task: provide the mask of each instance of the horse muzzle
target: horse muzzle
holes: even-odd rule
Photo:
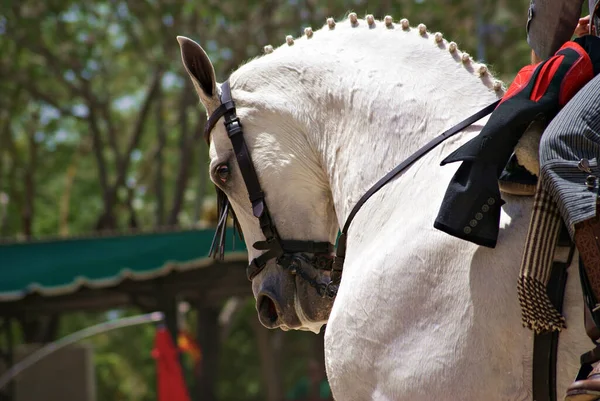
[[[296,285],[294,277],[285,273],[282,274],[281,269],[276,265],[275,260],[270,260],[264,270],[253,281],[253,287],[256,299],[256,307],[259,319],[262,325],[271,329],[282,327],[292,329],[298,328],[302,325],[296,312],[295,303],[295,298]]]
[[[300,321],[305,319],[309,322],[326,320],[338,288],[332,283],[329,272],[332,260],[330,255],[312,255],[300,254],[285,254],[278,258],[269,260],[266,267],[260,275],[255,276],[254,285],[256,297],[256,306],[260,321],[266,328],[279,328],[296,329],[302,327],[306,322]]]

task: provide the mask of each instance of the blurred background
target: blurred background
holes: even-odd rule
[[[507,84],[530,57],[524,33],[529,0],[394,0],[367,1],[357,0],[213,0],[191,1],[172,0],[88,1],[50,0],[4,0],[0,2],[0,362],[1,372],[37,347],[97,323],[155,310],[167,312],[166,326],[178,341],[187,386],[193,400],[330,400],[324,377],[322,335],[300,332],[269,331],[259,326],[244,269],[244,247],[239,242],[227,252],[226,262],[216,263],[206,258],[216,217],[214,192],[207,175],[207,147],[201,136],[206,117],[182,65],[176,35],[185,35],[199,42],[209,54],[221,83],[241,62],[260,55],[264,45],[279,46],[288,34],[299,36],[305,27],[320,28],[330,16],[340,20],[350,12],[409,19],[412,26],[422,23],[485,63]],[[79,343],[81,354],[61,357],[78,361],[70,372],[59,359],[37,373],[55,385],[54,395],[80,384],[84,395],[59,399],[155,401],[158,397],[155,346],[156,325],[148,324],[107,332]],[[30,395],[32,388],[45,389],[31,373],[3,388],[0,400],[51,400],[50,395]],[[73,372],[83,372],[82,379],[76,379]]]

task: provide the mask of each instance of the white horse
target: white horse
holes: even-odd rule
[[[342,282],[333,307],[304,282],[272,262],[252,281],[261,323],[270,328],[317,330],[327,322],[325,341],[327,374],[336,400],[531,400],[532,332],[522,327],[516,285],[533,200],[505,196],[498,245],[494,250],[456,239],[432,228],[446,187],[459,163],[440,168],[440,160],[480,131],[485,118],[435,149],[374,195],[360,210],[350,228]],[[424,25],[411,29],[405,19],[396,24],[387,16],[384,22],[358,19],[351,13],[349,20],[328,24],[278,48],[265,47],[267,54],[242,65],[229,79],[248,147],[272,216],[281,238],[332,242],[353,206],[371,185],[430,139],[499,98],[503,90],[484,67],[437,34],[428,33]],[[251,260],[262,253],[251,246],[263,238],[223,124],[219,123],[212,132],[210,151],[212,180],[227,194],[239,218]],[[591,347],[583,329],[583,307],[576,270],[572,266],[564,306],[568,329],[561,333],[558,362],[559,398],[577,372],[579,355]],[[179,36],[183,60],[209,115],[220,105],[213,67],[203,49],[191,40]]]

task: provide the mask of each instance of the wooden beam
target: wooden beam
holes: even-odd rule
[[[0,302],[0,316],[46,315],[83,310],[88,311],[98,311],[131,305],[138,306],[146,309],[159,307],[155,302],[157,283],[161,282],[161,293],[171,296],[180,295],[188,299],[214,306],[219,305],[228,298],[234,296],[251,296],[251,284],[246,279],[244,269],[246,263],[241,262],[217,263],[208,267],[178,272],[172,272],[165,276],[139,281],[127,279],[113,287],[96,289],[85,287],[68,294],[52,296],[43,296],[39,294],[31,294],[22,299],[14,301]]]
[[[220,349],[218,315],[219,317],[219,309],[202,305],[196,305],[197,311],[197,340],[202,352],[202,356],[200,369],[196,369],[194,376],[193,391],[193,401],[216,401],[216,384],[218,379],[216,366],[218,366]]]

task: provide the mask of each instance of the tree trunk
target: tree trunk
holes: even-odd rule
[[[177,175],[172,206],[167,223],[170,226],[177,225],[180,212],[183,206],[185,191],[187,185],[193,145],[192,137],[189,133],[189,124],[187,112],[189,107],[192,103],[193,89],[189,79],[186,79],[179,106],[180,108],[179,120],[180,132],[179,144],[180,148],[180,160],[179,169]]]
[[[138,221],[136,212],[133,203],[135,195],[135,188],[132,188],[128,187],[127,190],[127,207],[129,212],[129,216],[128,227],[131,229],[137,229],[138,227]]]
[[[280,331],[270,331],[261,325],[254,315],[251,318],[251,322],[255,335],[261,362],[261,371],[266,392],[266,401],[281,401],[283,398],[283,389],[279,357],[281,354],[279,345],[281,338],[276,338],[284,333]]]
[[[7,236],[9,231],[8,218],[9,214],[8,212],[9,204],[13,204],[17,207],[23,203],[22,195],[19,189],[19,184],[21,180],[17,173],[22,169],[23,162],[14,142],[11,124],[12,115],[16,111],[21,90],[18,86],[11,98],[13,102],[10,108],[7,110],[5,123],[0,134],[0,156],[4,155],[0,160],[0,164],[4,164],[4,160],[10,160],[9,167],[7,173],[7,184],[0,186],[0,195],[2,195],[2,189],[6,188],[5,194],[0,201],[0,236]]]
[[[103,184],[104,210],[96,225],[96,230],[116,229],[117,225],[117,221],[114,212],[114,207],[117,202],[117,191],[126,184],[126,178],[129,168],[131,160],[131,154],[139,144],[146,124],[151,107],[159,91],[162,77],[164,73],[160,68],[155,71],[149,88],[147,92],[129,138],[126,149],[121,158],[116,162],[116,178],[114,184],[105,189]],[[94,139],[94,149],[99,168],[101,183],[107,172],[100,169],[103,159],[102,155],[103,145],[101,141],[100,134],[97,124],[91,124],[95,127],[96,133],[93,137]],[[91,118],[96,115],[90,106],[90,121],[96,121]],[[128,202],[127,206],[131,211],[131,207]],[[129,202],[130,198],[125,201]]]
[[[208,178],[208,173],[206,169],[208,157],[208,150],[206,145],[201,140],[198,153],[198,158],[199,162],[197,163],[198,167],[198,176],[196,192],[196,196],[194,210],[194,223],[196,223],[202,219],[203,207],[204,200]]]
[[[74,154],[65,174],[65,187],[60,200],[60,210],[59,231],[61,236],[68,236],[69,232],[69,217],[71,194],[74,181],[77,171],[77,167],[80,151],[80,147]]]
[[[10,200],[7,187],[5,191],[5,175],[4,168],[8,159],[7,141],[4,136],[11,134],[9,133],[10,127],[10,114],[5,113],[3,122],[1,119],[2,125],[0,129],[0,238],[6,235],[8,224],[8,204]]]
[[[193,401],[217,401],[216,386],[218,378],[217,374],[218,370],[220,344],[219,343],[219,332],[220,328],[218,323],[219,309],[212,307],[205,307],[198,303],[197,308],[197,340],[202,352],[202,357],[199,368],[195,371],[194,390]]]
[[[163,183],[164,179],[164,169],[163,150],[166,146],[166,133],[163,116],[163,100],[162,91],[157,95],[156,112],[156,121],[158,145],[157,151],[155,155],[155,179],[154,188],[156,196],[155,226],[159,227],[164,225],[165,202],[164,195],[164,187]]]
[[[8,197],[6,207],[6,211],[11,203],[18,205],[22,203],[22,197],[17,185],[18,181],[17,173],[18,167],[18,160],[11,149],[12,160],[7,174],[8,178],[7,191]],[[7,236],[9,231],[8,218],[8,212],[3,218],[5,220],[0,224],[2,224],[1,231],[2,236]],[[15,232],[18,230],[12,230]]]
[[[28,128],[27,136],[28,140],[28,146],[29,158],[27,166],[25,170],[24,183],[24,202],[22,212],[22,226],[25,237],[29,239],[33,236],[34,205],[36,188],[35,181],[35,173],[37,169],[38,147],[35,137],[36,131],[38,127],[39,118],[39,114],[35,113],[32,117],[32,123]]]
[[[104,214],[108,215],[112,214],[112,206],[110,198],[110,188],[108,182],[108,175],[106,166],[106,162],[103,151],[104,149],[104,144],[102,139],[101,132],[96,115],[95,110],[89,105],[89,110],[88,123],[92,136],[94,156],[95,156],[99,177],[99,181],[102,192],[104,207]],[[106,220],[106,218],[101,218],[101,220]]]

